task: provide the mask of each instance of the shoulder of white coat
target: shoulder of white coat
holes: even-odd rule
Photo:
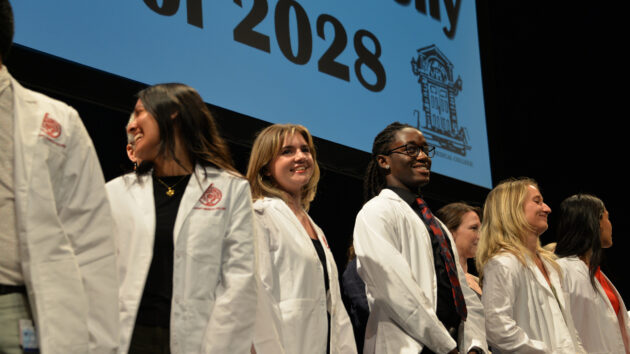
[[[133,183],[137,183],[137,177],[135,172],[131,172],[117,177],[111,180],[106,183],[106,186],[109,190],[110,188],[115,189],[119,189],[124,186],[128,186]]]
[[[192,178],[199,178],[201,182],[207,179],[213,184],[215,188],[219,188],[225,192],[229,190],[231,193],[242,194],[246,194],[251,197],[249,182],[244,177],[237,173],[212,166],[202,166],[198,164],[195,170],[195,174]]]
[[[78,113],[73,107],[62,101],[50,97],[38,92],[25,88],[18,84],[16,92],[20,95],[22,99],[33,102],[42,109],[51,115],[56,120],[63,125],[67,126],[68,123],[75,124],[80,121]]]
[[[228,181],[233,182],[239,184],[249,184],[247,180],[241,175],[235,172],[229,171],[224,169],[209,165],[206,166],[198,165],[197,164],[195,172],[201,174],[201,177],[206,176],[209,178],[222,178]]]
[[[523,267],[523,264],[519,261],[517,257],[511,253],[507,252],[502,252],[497,254],[490,259],[487,263],[485,267],[489,267],[498,269],[502,269],[505,272],[511,273]]]
[[[285,202],[278,198],[268,197],[264,197],[254,201],[253,208],[256,214],[261,215],[265,215],[270,208],[275,208],[279,207],[279,203],[283,203]]]
[[[50,97],[36,91],[31,90],[24,87],[16,80],[13,78],[12,83],[14,91],[18,95],[23,99],[29,101],[35,101],[41,104],[48,105],[60,109],[69,109],[74,110],[73,108],[64,102]]]
[[[383,189],[379,194],[368,201],[364,205],[360,211],[358,215],[364,215],[368,217],[372,215],[381,215],[391,213],[396,214],[395,208],[405,203],[396,193],[388,189]]]
[[[570,279],[578,277],[584,277],[589,278],[589,270],[587,265],[581,260],[577,257],[565,257],[555,260],[562,270],[563,277]]]

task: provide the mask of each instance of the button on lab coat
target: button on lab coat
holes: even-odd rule
[[[258,271],[263,285],[273,302],[274,315],[280,325],[279,332],[286,354],[325,354],[328,334],[327,321],[327,308],[331,314],[330,347],[330,354],[351,354],[357,351],[351,324],[341,298],[336,265],[322,230],[310,219],[325,253],[329,284],[328,297],[325,288],[322,265],[310,237],[293,212],[284,201],[278,198],[266,198],[255,201],[254,205],[259,241],[264,244],[260,247]],[[265,321],[258,321],[256,328],[256,343],[260,341],[262,331],[271,324]]]
[[[467,352],[474,347],[487,351],[484,326],[483,311],[477,295],[468,287],[463,270],[459,264],[456,247],[452,247],[454,259],[457,265],[459,280],[468,310],[468,319],[460,325],[458,343],[454,340],[436,316],[437,296],[437,284],[430,236],[424,223],[413,209],[392,190],[383,189],[380,194],[364,205],[357,217],[354,232],[354,246],[357,257],[358,273],[366,284],[369,305],[371,310],[366,329],[364,353],[375,354],[404,353],[417,354],[426,346],[437,353],[446,353],[457,346],[461,352]],[[455,244],[447,227],[441,225],[452,245]]]
[[[249,353],[253,335],[253,329],[256,310],[256,286],[254,272],[253,220],[249,184],[243,179],[218,168],[197,166],[187,185],[179,207],[173,231],[174,251],[172,306],[170,326],[171,353]],[[119,268],[121,280],[120,295],[121,352],[127,351],[152,258],[155,229],[155,210],[151,175],[138,177],[134,174],[127,174],[108,183],[107,187],[119,235]]]
[[[551,264],[542,260],[557,295],[558,302],[544,276],[532,260],[526,257],[528,266],[524,266],[513,254],[503,252],[491,258],[484,268],[482,300],[485,312],[487,337],[494,353],[560,353],[573,354],[583,352],[573,323],[559,275]]]
[[[603,288],[597,279],[595,279],[596,290],[592,287],[588,267],[583,261],[576,257],[568,257],[557,260],[558,264],[562,267],[563,273],[562,283],[567,292],[574,323],[584,347],[588,353],[627,353],[624,344],[624,338],[629,338],[630,326],[627,310],[621,297],[607,277],[606,280],[612,288],[620,303],[619,315],[616,314]]]

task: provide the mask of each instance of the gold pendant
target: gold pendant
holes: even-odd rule
[[[172,197],[175,193],[175,191],[170,187],[168,187],[167,191],[165,193],[167,196]]]

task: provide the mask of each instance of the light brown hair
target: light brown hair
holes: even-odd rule
[[[279,197],[289,204],[289,197],[287,193],[278,187],[272,177],[268,175],[269,164],[277,157],[281,150],[285,139],[295,134],[301,134],[307,143],[313,160],[313,174],[307,184],[302,187],[301,200],[303,209],[308,210],[310,203],[315,197],[320,176],[320,172],[316,157],[316,153],[312,137],[307,128],[301,125],[293,124],[274,124],[262,130],[257,136],[254,142],[250,156],[246,177],[250,183],[253,201],[265,197]]]

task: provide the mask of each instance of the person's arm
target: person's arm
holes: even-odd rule
[[[503,264],[493,258],[484,266],[483,289],[482,300],[485,314],[486,334],[490,344],[503,352],[544,353],[549,352],[544,342],[529,338],[525,331],[519,327],[513,317],[513,308],[517,291],[516,286],[519,275],[517,270]]]
[[[227,209],[229,218],[226,222],[227,227],[223,240],[223,244],[220,279],[215,291],[216,296],[214,304],[201,348],[203,353],[246,353],[250,351],[254,330],[257,296],[254,263],[254,241],[253,214],[249,186],[246,182],[232,182],[237,185],[231,189],[231,201]]]
[[[358,271],[374,299],[405,332],[419,342],[436,352],[447,353],[456,348],[457,344],[437,317],[430,302],[424,295],[423,291],[416,282],[407,263],[395,246],[398,237],[396,229],[392,224],[396,215],[396,211],[373,207],[364,208],[357,217],[354,232],[354,245],[358,261]]]
[[[116,351],[119,340],[118,281],[116,260],[114,223],[105,188],[105,183],[99,162],[93,144],[76,111],[70,109],[69,123],[67,127],[69,139],[66,148],[67,154],[63,169],[63,180],[59,182],[61,187],[57,194],[60,199],[58,206],[58,214],[74,250],[88,305],[87,329],[89,334],[89,353],[111,353]]]

